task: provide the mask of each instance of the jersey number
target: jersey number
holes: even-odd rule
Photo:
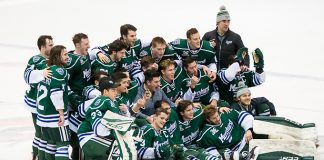
[[[43,110],[44,110],[44,106],[40,105],[40,103],[39,103],[42,99],[46,97],[48,91],[46,87],[42,85],[40,85],[38,89],[38,93],[42,93],[39,95],[38,94],[37,101],[37,105],[38,109]]]

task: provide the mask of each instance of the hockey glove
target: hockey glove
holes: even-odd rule
[[[264,67],[264,63],[263,54],[259,48],[256,48],[252,53],[254,61],[254,67],[257,68],[262,68]]]
[[[172,148],[175,159],[185,159],[184,153],[184,149],[182,145],[173,145]]]
[[[171,155],[171,151],[172,153],[171,148],[172,147],[168,144],[164,144],[166,145],[157,146],[155,149],[155,157],[161,159],[168,159]]]
[[[235,59],[240,65],[242,65],[245,57],[248,56],[248,48],[244,47],[243,47],[239,49],[236,54]]]

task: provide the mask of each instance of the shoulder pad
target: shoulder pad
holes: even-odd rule
[[[180,38],[177,39],[171,42],[172,45],[179,45],[180,43]]]

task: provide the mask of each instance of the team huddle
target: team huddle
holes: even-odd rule
[[[278,125],[295,128],[296,130],[307,129],[313,132],[315,125],[302,125],[283,118],[277,117],[274,105],[265,97],[251,98],[251,92],[248,88],[260,85],[265,82],[264,59],[262,51],[257,47],[249,56],[248,48],[244,46],[240,36],[229,29],[230,18],[226,8],[222,6],[217,15],[217,28],[204,34],[202,40],[196,27],[186,31],[186,39],[177,39],[168,43],[161,37],[154,37],[151,42],[144,42],[137,38],[136,32],[137,28],[129,23],[120,27],[120,38],[103,46],[90,47],[89,37],[83,33],[76,33],[72,39],[75,49],[68,52],[64,45],[54,45],[53,38],[49,35],[41,35],[38,39],[37,43],[40,53],[30,58],[24,73],[24,78],[29,87],[25,95],[25,106],[31,111],[35,130],[35,136],[33,142],[33,159],[46,160],[59,159],[66,160],[70,157],[74,160],[141,159],[195,159],[199,160],[262,159],[261,153],[267,156],[279,157],[283,155],[299,155],[291,152],[281,153],[268,150],[262,146],[249,143],[255,139],[286,139],[291,133],[278,135],[264,130],[263,125]],[[314,136],[303,137],[297,136],[300,140],[317,140],[314,132]],[[253,56],[253,67],[250,67],[250,56]],[[255,120],[259,125],[255,128]],[[69,154],[69,147],[73,149]]]

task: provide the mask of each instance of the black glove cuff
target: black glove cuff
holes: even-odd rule
[[[263,69],[264,68],[256,68],[256,72],[260,74],[264,72]]]

